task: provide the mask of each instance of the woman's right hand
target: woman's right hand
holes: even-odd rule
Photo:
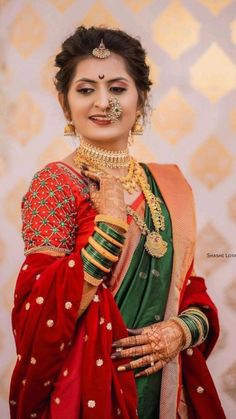
[[[113,176],[109,174],[86,167],[84,167],[81,171],[82,174],[92,180],[90,187],[90,197],[95,209],[100,214],[108,215],[126,222],[126,207],[124,199],[124,191],[120,180]]]

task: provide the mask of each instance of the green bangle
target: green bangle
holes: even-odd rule
[[[196,318],[201,324],[201,328],[203,329],[203,336],[204,340],[205,340],[209,332],[209,323],[207,318],[205,314],[199,309],[190,307],[181,313],[182,314],[186,314]]]
[[[106,268],[110,268],[112,265],[114,263],[105,258],[96,250],[91,246],[93,245],[88,244],[85,248],[85,249],[94,259],[100,263]]]
[[[192,316],[196,318],[201,324],[203,331],[203,336],[205,340],[209,332],[209,325],[210,324],[206,323],[205,319],[196,313],[192,313]]]
[[[97,277],[99,279],[100,279],[104,276],[104,272],[102,271],[94,265],[89,261],[87,260],[85,256],[82,255],[81,257],[83,262],[83,267],[86,272],[92,276]]]
[[[94,277],[98,279],[102,279],[103,277],[103,275],[93,271],[89,266],[86,266],[85,263],[83,268],[85,272]]]
[[[93,235],[93,237],[97,242],[99,244],[107,250],[109,251],[116,256],[117,256],[121,253],[121,249],[108,242],[107,240],[100,235],[98,234],[100,233],[95,232]]]
[[[106,224],[102,222],[99,222],[98,225],[99,228],[106,233],[116,240],[120,243],[123,244],[125,240],[125,237],[119,233],[111,227]]]
[[[198,328],[196,325],[196,324],[190,316],[186,315],[182,315],[182,312],[178,317],[182,319],[189,328],[192,336],[192,339],[191,346],[195,344],[199,339],[200,333]]]

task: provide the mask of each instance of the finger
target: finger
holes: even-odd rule
[[[81,173],[85,176],[96,182],[99,182],[99,178],[97,174],[90,172],[92,171],[86,170],[81,170]]]
[[[128,333],[131,335],[137,335],[142,334],[143,328],[133,329],[131,329],[127,328]]]
[[[113,359],[117,359],[129,357],[141,356],[144,355],[149,354],[152,352],[152,348],[150,344],[146,344],[148,345],[135,346],[131,348],[123,350],[121,349],[123,348],[117,348],[116,352],[111,354],[111,358]]]
[[[148,376],[155,373],[163,368],[166,364],[167,363],[163,361],[159,361],[155,363],[154,366],[149,367],[142,371],[136,374],[135,373],[135,378],[138,378],[144,376]]]
[[[133,369],[141,368],[151,364],[152,363],[158,361],[158,355],[154,354],[150,355],[150,354],[130,362],[124,365],[119,366],[117,369],[119,372],[123,371],[127,371]]]
[[[149,341],[149,339],[147,335],[136,335],[134,336],[130,336],[116,341],[112,343],[112,347],[127,347],[131,346],[147,344]]]

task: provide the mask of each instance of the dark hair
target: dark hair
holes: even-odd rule
[[[115,29],[109,29],[105,27],[93,27],[87,28],[80,26],[76,29],[75,33],[65,40],[62,45],[62,49],[60,53],[56,55],[55,62],[55,66],[59,68],[54,81],[57,91],[63,94],[65,106],[68,107],[67,96],[71,81],[74,76],[76,66],[81,59],[91,55],[92,50],[98,47],[102,39],[107,49],[118,54],[124,58],[129,75],[133,78],[138,92],[139,102],[143,110],[147,100],[147,94],[152,83],[149,77],[149,67],[145,61],[146,53],[138,39],[132,37],[123,31]]]

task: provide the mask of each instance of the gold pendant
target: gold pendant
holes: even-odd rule
[[[144,246],[147,251],[151,256],[159,258],[163,257],[167,251],[167,249],[168,243],[163,240],[161,236],[158,232],[152,231],[154,232],[149,232],[147,235],[145,244]]]

